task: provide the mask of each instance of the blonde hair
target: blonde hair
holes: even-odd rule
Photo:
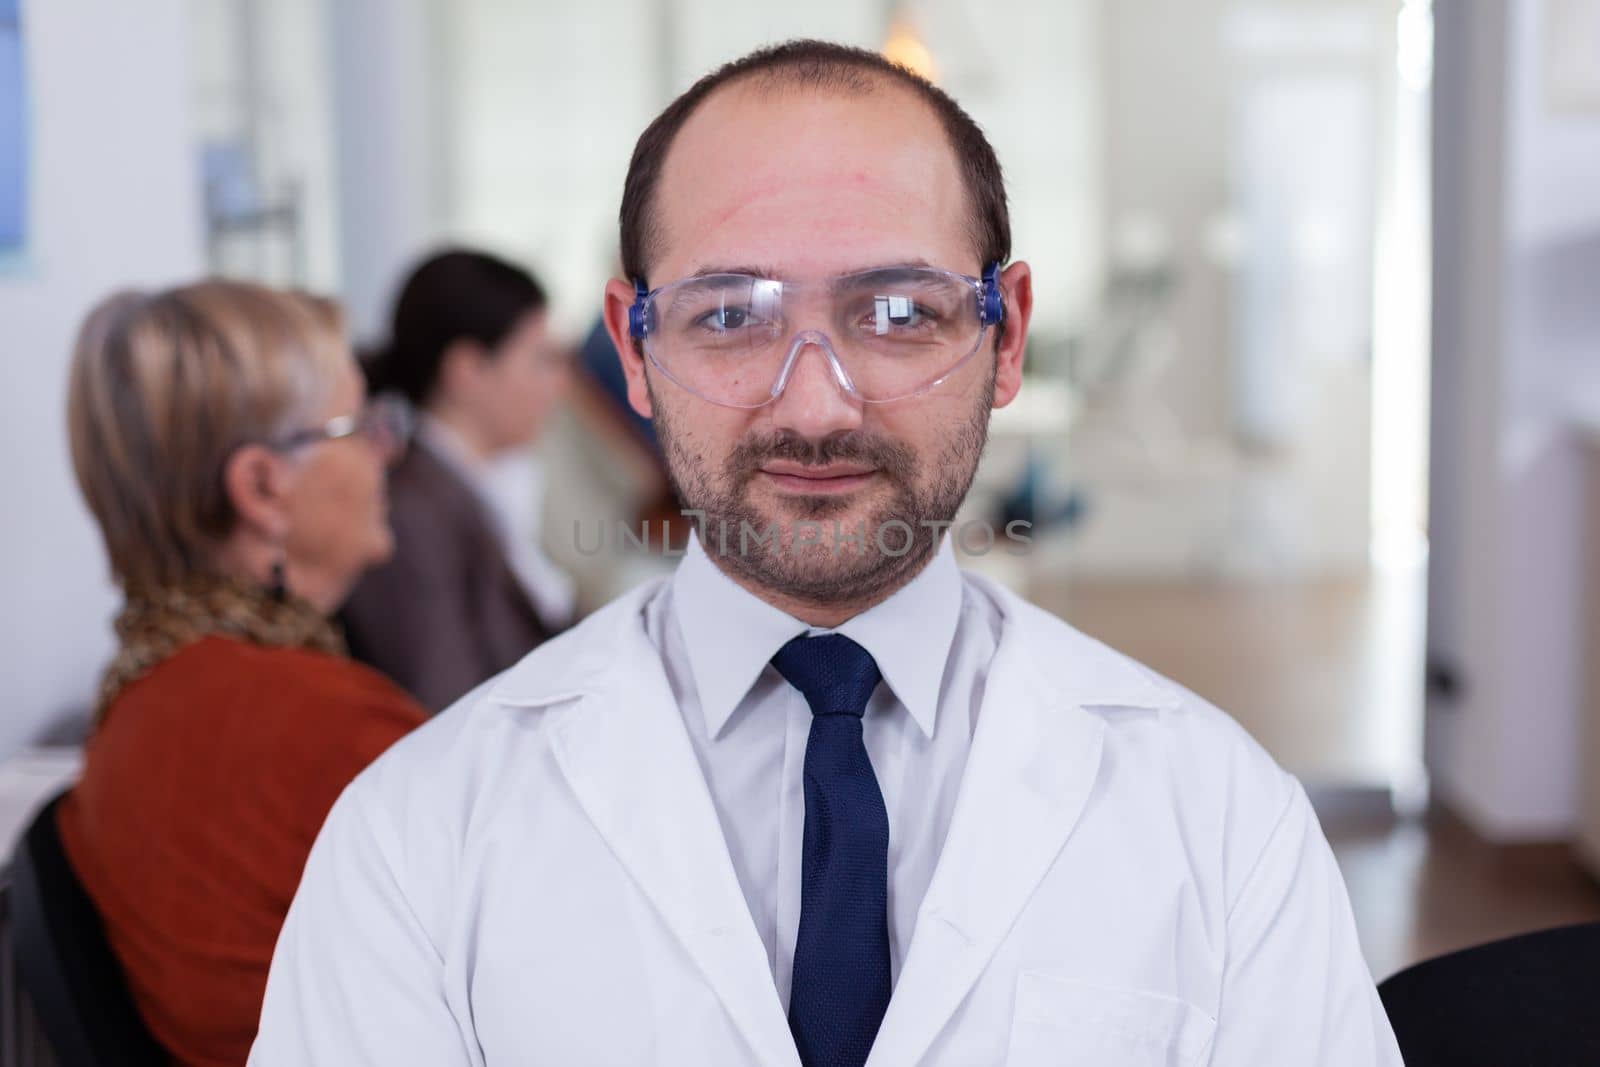
[[[123,292],[107,298],[88,315],[76,342],[69,383],[68,422],[72,459],[78,484],[101,530],[114,576],[125,590],[171,587],[215,568],[216,551],[232,531],[236,517],[224,486],[224,468],[231,454],[245,443],[270,443],[310,424],[329,400],[340,370],[352,357],[343,336],[342,314],[333,302],[304,293],[279,291],[248,283],[217,280],[150,294]]]

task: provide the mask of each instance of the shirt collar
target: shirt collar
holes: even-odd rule
[[[415,437],[425,448],[475,490],[480,489],[485,479],[486,463],[474,453],[459,433],[443,421],[424,410],[418,414],[415,432]]]
[[[963,594],[961,579],[949,537],[944,538],[932,558],[914,578],[887,599],[843,623],[836,629],[870,651],[884,678],[927,738],[933,737],[944,669],[959,619]]]
[[[710,737],[716,739],[774,654],[789,640],[804,633],[822,633],[753,595],[721,571],[693,536],[674,576],[672,602]],[[958,623],[963,593],[960,575],[948,537],[932,558],[911,581],[881,602],[835,628],[871,653],[885,680],[926,737],[933,736],[944,665]]]

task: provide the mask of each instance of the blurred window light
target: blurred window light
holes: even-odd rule
[[[1289,243],[1299,264],[1306,267],[1335,268],[1342,264],[1351,251],[1347,228],[1336,218],[1307,213],[1292,226]]]
[[[1162,269],[1170,265],[1175,253],[1173,237],[1167,224],[1157,216],[1145,213],[1130,213],[1118,220],[1113,232],[1110,249],[1113,265],[1121,271],[1142,272]]]
[[[1392,139],[1382,177],[1385,190],[1376,236],[1371,439],[1371,558],[1375,567],[1399,571],[1414,570],[1425,562],[1427,553],[1430,374],[1430,261],[1429,106],[1434,49],[1431,0],[1403,0],[1395,27],[1395,82],[1392,92],[1393,121],[1387,135]]]
[[[1206,223],[1202,235],[1202,246],[1211,262],[1223,269],[1233,269],[1243,262],[1248,253],[1248,242],[1244,227],[1237,213],[1230,209],[1225,209],[1212,216]]]
[[[1255,4],[1226,11],[1221,24],[1222,40],[1227,50],[1236,55],[1279,59],[1299,55],[1312,55],[1322,59],[1344,58],[1362,60],[1371,55],[1379,43],[1372,26],[1350,9],[1338,8],[1319,10],[1299,5]]]
[[[1371,336],[1373,185],[1377,133],[1369,66],[1341,62],[1325,67],[1271,66],[1240,79],[1233,103],[1228,151],[1231,212],[1237,219],[1249,254],[1240,260],[1230,282],[1233,334],[1230,363],[1233,428],[1242,440],[1262,448],[1306,447],[1327,404],[1319,384],[1342,380],[1336,368],[1358,367],[1368,354]]]
[[[1404,0],[1397,18],[1396,69],[1402,85],[1413,92],[1426,91],[1431,84],[1433,65],[1433,31],[1432,0]]]

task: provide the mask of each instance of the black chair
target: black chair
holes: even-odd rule
[[[1410,967],[1383,982],[1378,988],[1408,1067],[1580,1067],[1600,1064],[1600,922],[1526,934],[1445,955]]]
[[[12,858],[10,898],[17,971],[60,1067],[154,1067],[170,1060],[145,1027],[127,989],[124,975],[108,944],[98,914],[67,859],[58,834],[55,815],[61,796],[55,797],[35,818]]]

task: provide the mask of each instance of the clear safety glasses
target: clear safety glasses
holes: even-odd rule
[[[660,373],[702,399],[734,408],[757,408],[781,395],[805,348],[815,346],[826,358],[838,387],[863,402],[880,403],[908,398],[936,386],[978,352],[988,327],[998,325],[1004,314],[996,264],[991,264],[980,279],[940,269],[917,267],[876,268],[817,282],[791,282],[743,274],[717,274],[687,278],[648,292],[638,280],[629,329]]]

